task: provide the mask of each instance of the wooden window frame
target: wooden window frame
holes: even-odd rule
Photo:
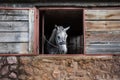
[[[5,53],[0,53],[0,56],[35,56],[39,54],[38,47],[39,49],[39,36],[38,38],[39,34],[39,24],[38,19],[39,19],[38,15],[38,11],[35,7],[33,8],[20,8],[6,7],[0,7],[0,10],[34,10],[34,25],[33,29],[34,27],[33,35],[34,33],[33,38],[33,44],[32,42],[33,46],[33,52],[29,53],[31,52],[25,53],[19,53],[21,54],[17,53],[9,53],[11,54]]]
[[[37,9],[39,9],[39,13],[41,11],[54,10],[83,10],[83,34],[84,38],[85,38],[84,31],[85,33],[84,28],[84,8],[70,7],[42,7]],[[41,54],[40,52],[40,55],[44,55],[53,56],[61,56],[59,55],[64,56],[69,55],[67,56],[71,55],[70,56],[74,55],[78,56],[79,55],[85,55],[84,52],[85,50],[84,51],[85,47],[84,45],[83,49],[84,47],[83,52],[84,53],[75,54],[76,53],[70,54],[46,54],[42,52]],[[42,18],[42,26],[39,27],[42,27],[42,33],[44,33],[44,18]],[[41,40],[42,44],[42,51],[44,51],[44,43],[43,36],[45,35],[42,35],[42,42]],[[83,41],[85,45],[85,39]]]
[[[106,7],[106,8],[79,8],[79,7],[42,7],[37,9],[39,9],[39,13],[41,10],[45,10],[46,11],[46,10],[72,10],[73,9],[83,10],[83,36],[84,36],[84,52],[82,54],[63,54],[61,55],[61,54],[45,54],[45,53],[40,53],[40,55],[48,55],[48,56],[65,56],[68,55],[68,56],[73,56],[73,55],[77,56],[80,55],[80,56],[114,56],[114,55],[120,56],[120,54],[112,54],[111,52],[110,54],[98,54],[98,53],[95,53],[95,54],[88,54],[86,53],[86,24],[85,24],[85,10],[97,10],[97,9],[100,9],[103,10],[106,9],[109,10],[109,9],[111,10],[111,9],[119,9],[119,7],[115,7],[115,8],[109,8],[109,7]],[[44,47],[43,44],[42,44],[42,51]],[[44,27],[44,25],[41,26],[39,26],[43,28]],[[42,21],[44,23],[44,19],[42,19]],[[42,43],[44,43],[44,41],[42,40]],[[42,30],[43,31],[42,33],[45,32]],[[42,38],[42,39],[44,39]],[[43,36],[43,35],[42,36]]]

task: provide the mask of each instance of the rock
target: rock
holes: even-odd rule
[[[93,57],[91,56],[90,58],[85,56],[79,57],[81,58],[75,56],[75,57],[73,56],[69,58],[70,57],[64,57],[63,59],[63,56],[55,57],[49,56],[51,57],[46,57],[39,55],[41,56],[37,56],[37,58],[33,57],[23,57],[18,59],[20,59],[20,63],[18,67],[17,65],[17,69],[19,70],[19,76],[18,76],[20,80],[119,80],[120,78],[120,59],[119,57],[115,58],[99,57]],[[12,67],[13,63],[11,66]],[[14,67],[13,70],[15,69]]]
[[[9,77],[14,79],[18,78],[17,77],[16,73],[12,72],[13,73],[10,73]]]
[[[59,80],[60,78],[60,71],[57,66],[56,68],[55,66],[55,68],[52,74],[54,78]]]
[[[7,57],[7,60],[8,64],[17,64],[18,62],[16,57]]]
[[[10,68],[11,72],[12,71],[16,70],[18,65],[11,65]]]
[[[5,66],[4,66],[0,72],[1,75],[6,75],[9,71],[8,65],[7,65]]]

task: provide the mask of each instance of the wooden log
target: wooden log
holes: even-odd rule
[[[116,9],[117,10],[107,10],[103,9],[105,10],[85,10],[85,20],[91,20],[96,19],[94,20],[107,19],[116,19],[120,20],[120,10]]]
[[[18,20],[16,21],[21,20],[19,21],[24,20],[29,20],[29,17],[25,15],[21,16],[11,15],[13,16],[9,15],[11,16],[5,15],[0,15],[0,20],[6,21],[10,21],[15,20],[13,21]]]
[[[0,43],[0,54],[4,53],[6,54],[10,54],[13,53],[11,54],[18,53],[16,54],[28,53],[28,43]]]
[[[15,22],[16,21],[11,22],[5,21],[7,22],[0,22],[0,31],[28,31],[29,23],[27,22],[21,22],[23,21]]]
[[[29,36],[27,32],[18,32],[6,33],[0,32],[0,42],[28,42],[29,38],[28,39]]]
[[[0,10],[0,15],[14,15],[12,14],[17,15],[28,15],[29,11],[30,10]]]
[[[86,29],[88,31],[109,31],[120,30],[120,21],[85,21]]]
[[[113,32],[107,32],[109,33],[104,32],[106,33],[102,32],[101,33],[95,32],[96,33],[90,32],[86,32],[86,43],[93,42],[101,42],[106,41],[106,42],[108,41],[112,41],[117,42],[115,41],[120,41],[120,32],[115,32],[117,33]]]

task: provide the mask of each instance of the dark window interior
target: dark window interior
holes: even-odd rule
[[[45,38],[41,36],[44,35],[45,35],[46,39],[48,40],[51,35],[52,31],[54,28],[54,26],[55,24],[60,25],[64,27],[66,27],[70,26],[70,28],[67,32],[68,36],[67,40],[68,52],[67,54],[82,54],[83,52],[84,45],[83,30],[84,32],[83,27],[83,10],[76,10],[72,9],[74,10],[46,10],[40,11],[40,22],[41,30],[39,30],[43,33],[40,34],[41,39],[39,40],[44,40],[45,41],[40,41],[41,42],[40,46],[41,45],[42,46],[41,48],[40,51],[41,52],[45,54],[47,54],[47,52],[45,48],[46,46],[45,43],[46,45],[46,40],[42,39],[43,38]],[[44,42],[44,45],[41,43],[43,42]],[[44,49],[42,49],[42,47],[43,47],[44,47]]]

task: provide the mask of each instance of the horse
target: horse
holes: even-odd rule
[[[47,50],[49,54],[66,54],[67,52],[67,38],[68,36],[66,32],[67,32],[67,31],[70,27],[63,28],[63,26],[61,26],[55,25],[55,28],[54,28],[50,37],[47,44]]]

